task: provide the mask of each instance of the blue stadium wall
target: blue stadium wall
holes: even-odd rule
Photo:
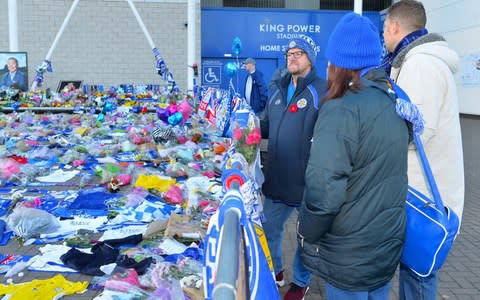
[[[267,85],[276,68],[284,66],[286,62],[284,55],[286,46],[289,40],[301,34],[306,34],[315,40],[320,49],[315,64],[319,76],[325,79],[327,62],[324,52],[329,36],[335,25],[347,11],[325,10],[299,10],[277,9],[209,8],[204,8],[201,12],[201,50],[202,64],[201,85],[227,89],[231,79],[236,91],[243,95],[242,87],[246,74],[245,69],[239,69],[232,79],[224,72],[224,65],[230,62],[241,63],[246,57],[254,57],[257,62],[257,68],[263,72]],[[381,32],[383,23],[379,12],[363,12],[364,16],[369,17]],[[241,40],[242,48],[238,57],[232,52],[232,42],[237,37]]]

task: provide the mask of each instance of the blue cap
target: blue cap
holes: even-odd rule
[[[313,39],[305,35],[301,35],[297,38],[295,38],[289,41],[287,47],[287,52],[291,49],[297,48],[303,50],[306,54],[312,65],[315,64],[317,54],[319,50],[319,48],[313,40]]]

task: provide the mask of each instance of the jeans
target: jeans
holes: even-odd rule
[[[281,203],[274,203],[272,199],[268,198],[265,198],[263,209],[265,220],[263,227],[272,259],[275,274],[277,274],[283,270],[282,257],[282,238],[285,224],[295,209],[299,210],[299,207],[288,206],[288,205]],[[301,261],[300,252],[297,245],[293,263],[293,277],[292,282],[302,287],[308,286],[311,279],[311,272],[304,267]]]
[[[389,281],[388,283],[381,287],[374,290],[366,291],[350,291],[337,288],[325,281],[326,300],[342,300],[346,299],[351,300],[388,300],[391,289],[391,282]]]
[[[433,273],[427,277],[421,277],[416,274],[406,266],[400,263],[399,286],[399,300],[436,300],[437,282],[437,277],[436,273]]]

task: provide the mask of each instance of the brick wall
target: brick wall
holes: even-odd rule
[[[107,88],[110,84],[132,83],[146,83],[161,84],[162,82],[155,69],[154,58],[149,45],[126,0],[81,0],[69,22],[51,57],[54,73],[45,73],[45,86],[56,89],[59,80],[82,80],[86,83],[104,84]],[[155,44],[159,50],[181,89],[187,90],[187,19],[187,0],[135,0],[134,3]],[[43,61],[74,0],[17,0],[18,12],[18,51],[28,51],[29,81],[33,80],[35,67]],[[8,0],[0,0],[0,51],[8,51]],[[200,63],[200,1],[196,0],[197,9],[196,26],[196,61]]]

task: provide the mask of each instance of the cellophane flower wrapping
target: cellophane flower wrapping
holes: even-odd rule
[[[261,132],[258,119],[253,113],[249,113],[247,117],[243,116],[243,117],[236,116],[233,121],[232,139],[236,152],[241,153],[244,157],[249,165],[255,162],[260,147],[261,139]]]

